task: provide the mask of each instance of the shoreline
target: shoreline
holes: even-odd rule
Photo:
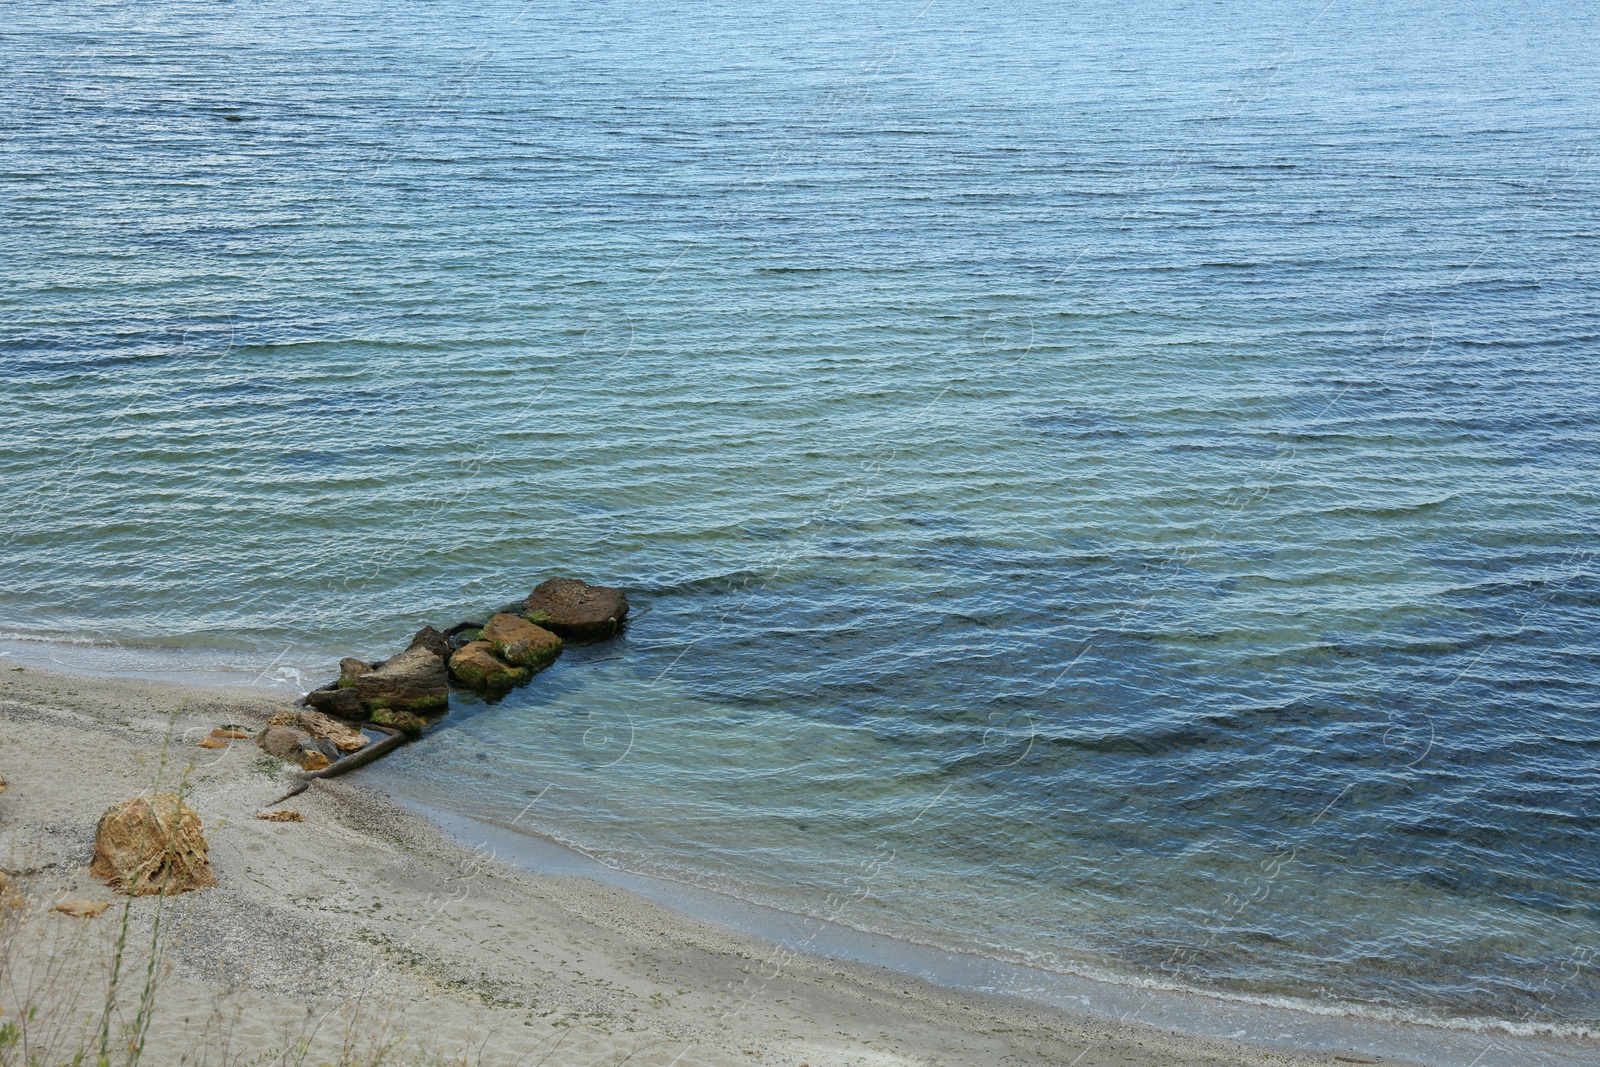
[[[580,854],[548,841],[538,862],[515,865],[462,843],[485,825],[455,826],[422,804],[384,796],[356,778],[319,783],[296,801],[310,825],[255,822],[249,808],[270,799],[279,783],[258,772],[255,746],[241,742],[198,772],[195,806],[204,820],[223,887],[175,899],[176,910],[206,912],[206,894],[245,894],[252,909],[283,910],[288,899],[314,923],[360,915],[356,937],[327,948],[397,987],[407,976],[482,972],[477,979],[454,978],[432,990],[447,1033],[467,1014],[487,1012],[528,1031],[542,1029],[527,1004],[585,1003],[583,987],[636,987],[638,960],[660,956],[663,944],[678,948],[677,980],[662,982],[697,1004],[674,1012],[648,995],[602,997],[594,1011],[543,1027],[597,1026],[612,1042],[653,1015],[648,1031],[689,1042],[688,1062],[750,1062],[743,1048],[764,1049],[762,1062],[861,1063],[985,1062],[1011,1056],[1017,1062],[1142,1063],[1192,1062],[1259,1063],[1265,1051],[1282,1063],[1408,1062],[1442,1064],[1530,1063],[1526,1052],[1544,1046],[1548,1063],[1581,1062],[1587,1042],[1509,1040],[1393,1023],[1411,1041],[1414,1054],[1383,1059],[1351,1044],[1305,1048],[1306,1032],[1272,1031],[1289,1012],[1264,1022],[1250,1006],[1190,995],[1188,1027],[1125,1020],[1129,1006],[1104,1003],[1110,989],[1131,1000],[1149,1000],[1151,991],[1096,983],[1089,1007],[1075,1010],[1020,969],[975,957],[988,971],[959,984],[948,981],[954,955],[900,943],[900,966],[869,953],[846,959],[851,940],[876,946],[889,940],[842,929],[794,947],[760,925],[731,922],[734,899],[718,896],[710,908],[669,901],[616,880],[551,862],[549,850]],[[37,889],[96,891],[82,875],[61,873],[86,864],[85,839],[105,805],[138,789],[83,804],[102,781],[42,783],[23,769],[50,767],[51,757],[94,758],[94,740],[112,730],[136,762],[154,760],[165,731],[159,709],[183,706],[172,721],[181,735],[231,721],[259,722],[290,699],[283,691],[64,674],[33,668],[1,673],[0,714],[9,723],[0,762],[13,787],[0,801],[0,829],[11,853],[27,842],[14,831],[36,803],[71,821],[77,835]],[[393,878],[413,919],[394,929],[343,899],[305,892],[317,877],[279,861],[258,872],[249,857],[275,843],[317,851],[321,833],[343,841],[339,862],[345,886]],[[551,976],[529,987],[525,978],[490,975],[500,951],[461,954],[438,942],[448,929],[470,927],[480,948],[504,928],[531,921],[558,929],[575,958],[604,957],[586,968],[553,966],[549,953],[527,945],[521,962]],[[295,1002],[327,994],[349,977],[330,970],[301,985],[268,980],[263,993]],[[180,937],[177,958],[214,999],[228,984],[208,986]],[[878,1033],[919,1032],[920,1047],[890,1048]],[[283,947],[272,937],[250,946],[252,954],[276,959]],[[596,900],[612,923],[605,930],[586,912]],[[287,1005],[252,1002],[254,1011],[283,1016]],[[852,1032],[851,1020],[870,1017],[876,1030]],[[462,985],[478,994],[478,1006],[458,1002]],[[412,863],[396,863],[391,834]]]
[[[1231,1038],[1273,1047],[1336,1053],[1355,1051],[1426,1065],[1471,1065],[1475,1067],[1520,1067],[1533,1063],[1588,1063],[1599,1050],[1588,1047],[1588,1039],[1547,1034],[1517,1034],[1500,1030],[1501,1020],[1467,1020],[1457,1027],[1421,1019],[1355,1014],[1336,1003],[1321,1011],[1287,997],[1252,999],[1132,980],[1122,981],[1054,970],[905,939],[790,911],[691,883],[610,866],[576,848],[537,833],[465,813],[379,786],[376,791],[442,828],[459,844],[485,848],[523,870],[555,871],[612,885],[690,917],[754,936],[782,951],[797,951],[917,977],[945,990],[1009,997],[1061,1010],[1086,1009],[1096,1018],[1133,1020],[1200,1037]]]

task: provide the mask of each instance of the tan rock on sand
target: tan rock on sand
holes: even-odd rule
[[[114,805],[103,814],[97,827],[91,873],[127,895],[185,892],[218,884],[208,860],[208,849],[198,815],[175,794],[158,793],[147,796],[138,796]]]

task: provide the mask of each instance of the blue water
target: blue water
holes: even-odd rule
[[[1595,463],[1600,449],[1596,13],[1591,3],[1510,10],[1486,3],[1086,4],[672,4],[28,3],[10,5],[0,39],[1,631],[18,638],[85,641],[243,671],[324,670],[338,654],[383,655],[419,625],[470,618],[558,572],[626,586],[640,614],[623,639],[578,651],[497,705],[459,698],[446,724],[381,770],[385,782],[573,844],[610,861],[887,934],[1061,970],[1349,1012],[1527,1031],[1600,1030],[1600,831]]]

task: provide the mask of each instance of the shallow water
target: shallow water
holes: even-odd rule
[[[896,936],[1069,971],[1504,1030],[1600,1028],[1595,606],[1597,393],[1595,64],[1600,26],[1584,4],[1527,18],[1481,4],[1045,5],[577,5],[558,1],[382,11],[351,4],[16,6],[0,75],[0,277],[0,474],[5,480],[0,631],[121,646],[121,658],[292,681],[346,653],[381,656],[420,624],[469,618],[555,572],[624,584],[642,613],[622,640],[577,651],[502,703],[459,700],[446,727],[383,770],[385,778],[624,864]]]

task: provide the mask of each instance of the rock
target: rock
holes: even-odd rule
[[[368,743],[368,739],[357,729],[315,710],[307,709],[298,713],[296,725],[305,730],[313,737],[331,742],[340,753],[358,751]]]
[[[532,672],[525,668],[510,666],[500,660],[494,655],[493,647],[488,641],[474,641],[459,650],[450,659],[450,671],[457,680],[474,689],[486,691],[506,690],[527,681]]]
[[[413,636],[408,649],[423,648],[432,653],[440,659],[447,661],[453,653],[454,649],[450,639],[444,634],[429,626],[425,626]]]
[[[299,755],[299,764],[304,771],[319,771],[331,766],[332,761],[323,753],[313,748],[308,750],[302,750]]]
[[[308,736],[300,740],[297,758],[304,768],[309,757],[314,753],[324,761],[324,765],[337,761],[341,755],[337,747],[331,741]],[[305,769],[322,769],[320,767]]]
[[[500,614],[493,617],[483,629],[481,639],[489,643],[495,655],[507,664],[536,671],[544,668],[559,655],[562,647],[561,639],[549,631],[516,615]]]
[[[299,760],[301,740],[311,737],[308,732],[293,726],[272,726],[263,730],[256,738],[256,744],[267,754],[283,760],[296,762]]]
[[[522,613],[527,619],[564,637],[595,639],[613,636],[622,626],[629,610],[626,594],[620,589],[589,585],[579,580],[567,578],[554,578],[537,585],[522,606]]]
[[[8,783],[4,775],[0,775],[0,794],[4,793],[8,787]]]
[[[91,873],[128,895],[178,893],[217,885],[216,877],[208,861],[208,849],[197,814],[173,794],[159,793],[119,802],[106,811],[98,822]]]
[[[296,709],[288,709],[274,713],[263,723],[264,727],[285,726],[299,727],[299,716],[300,712]]]
[[[417,712],[442,711],[448,707],[448,673],[445,660],[424,644],[417,644],[355,680],[355,688],[363,708],[370,712],[380,708]]]
[[[373,712],[372,721],[375,725],[385,726],[399,731],[412,741],[420,737],[426,724],[422,718],[412,713],[390,709],[379,709]]]
[[[212,730],[210,736],[214,738],[226,740],[239,739],[250,739],[251,735],[247,732],[229,727],[220,727]]]
[[[254,817],[259,820],[278,822],[292,822],[301,823],[305,821],[301,813],[294,809],[281,809],[269,811],[259,812]]]
[[[362,721],[367,717],[357,689],[349,687],[339,688],[336,684],[307,693],[302,702],[309,707],[332,716],[351,721]]]
[[[344,688],[352,686],[357,679],[373,670],[373,666],[350,656],[340,660],[341,676],[338,683]]]
[[[197,744],[198,747],[209,749],[224,749],[229,747],[228,741],[222,740],[213,736],[208,736],[201,739]]]
[[[78,918],[95,918],[110,908],[113,904],[108,901],[94,901],[76,899],[61,901],[54,905],[52,910],[59,913]]]

